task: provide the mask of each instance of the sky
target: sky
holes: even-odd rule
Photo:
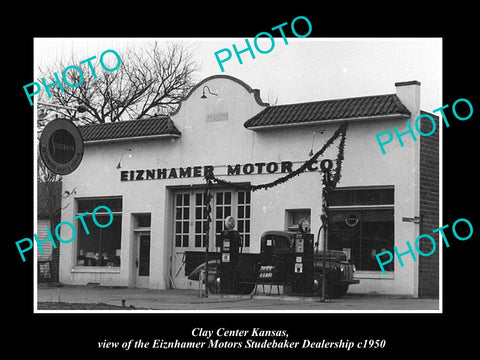
[[[241,54],[243,64],[238,63],[231,45],[235,44],[240,51],[246,47],[245,38],[34,38],[34,67],[50,64],[57,59],[69,59],[72,53],[82,60],[95,55],[99,57],[102,52],[111,48],[121,54],[122,49],[129,47],[140,49],[147,43],[156,41],[160,44],[171,42],[182,42],[191,50],[200,69],[195,75],[196,82],[214,74],[227,74],[238,78],[253,88],[259,89],[262,100],[269,103],[286,104],[361,96],[395,93],[395,82],[416,80],[421,82],[421,109],[430,112],[442,105],[442,38],[288,38],[288,44],[280,37],[274,39],[274,47],[269,53],[261,54],[254,48],[253,39],[249,39],[255,54],[254,60],[248,52]],[[226,48],[232,52],[232,59],[223,63],[225,71],[221,70],[213,53]],[[263,36],[258,43],[259,48],[265,50],[271,48],[271,41]],[[221,53],[222,59],[227,53]],[[58,69],[59,74],[64,70]]]

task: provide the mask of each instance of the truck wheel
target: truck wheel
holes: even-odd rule
[[[213,294],[217,294],[220,292],[220,288],[219,287],[220,283],[219,282],[220,278],[216,278],[214,281],[208,282],[208,285],[209,293]]]
[[[341,284],[343,285],[338,285],[334,290],[334,294],[333,294],[335,298],[343,296],[347,293],[349,285],[350,284]]]
[[[322,286],[323,278],[322,276],[318,274],[314,274],[313,279],[314,284],[313,285],[313,295],[316,296],[322,296]],[[330,291],[329,286],[329,282],[327,278],[325,285],[326,294],[329,295]]]
[[[255,287],[255,284],[244,284],[240,285],[240,293],[243,294],[251,294],[253,291]]]

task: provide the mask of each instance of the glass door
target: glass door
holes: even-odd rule
[[[207,241],[207,232],[208,216],[206,206],[205,188],[186,191],[179,191],[174,194],[174,217],[173,248],[171,262],[171,281],[175,288],[197,288],[199,283],[188,280],[185,271],[185,251],[204,252]],[[216,238],[224,229],[224,219],[231,215],[237,219],[237,228],[243,237],[245,246],[249,246],[250,242],[250,192],[225,188],[212,189],[212,210],[210,215],[212,219],[208,233],[209,252],[216,252]]]
[[[137,247],[136,270],[136,282],[134,286],[142,288],[148,288],[149,286],[150,255],[150,233],[138,233]]]

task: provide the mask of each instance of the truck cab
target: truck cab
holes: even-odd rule
[[[358,284],[360,280],[354,279],[355,266],[347,259],[347,255],[343,251],[333,250],[320,251],[317,244],[313,251],[313,295],[322,295],[322,283],[325,275],[326,280],[325,287],[327,295],[331,297],[338,297],[343,295],[348,291],[348,287],[352,284]],[[293,265],[291,260],[295,251],[295,238],[298,232],[290,231],[267,231],[262,234],[261,241],[260,264],[275,264],[278,270],[281,282],[288,282],[288,275],[291,271]]]
[[[261,237],[260,254],[241,253],[239,257],[239,264],[236,270],[238,279],[242,293],[251,293],[258,281],[261,268],[267,266],[275,269],[275,282],[284,286],[284,294],[290,294],[295,279],[292,275],[296,258],[296,251],[295,242],[299,235],[299,231],[287,231],[271,230],[263,233]],[[333,250],[320,251],[316,245],[312,250],[310,259],[312,272],[310,279],[313,283],[308,292],[309,296],[322,296],[323,281],[325,277],[325,297],[339,297],[345,294],[351,284],[358,284],[360,280],[354,279],[355,266],[347,259],[347,255],[343,251]],[[209,253],[207,284],[210,292],[215,293],[219,291],[221,277],[220,260],[221,254],[217,252]],[[199,280],[200,273],[205,270],[205,252],[186,252],[186,262],[185,271],[190,280]]]

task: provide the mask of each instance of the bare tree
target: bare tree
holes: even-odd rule
[[[89,63],[79,64],[83,59],[79,59],[72,55],[68,61],[62,60],[52,66],[43,69],[39,69],[40,77],[44,77],[47,84],[55,83],[54,72],[61,78],[61,71],[72,64],[82,68],[83,82],[79,72],[73,69],[66,72],[66,80],[71,84],[82,83],[77,87],[63,86],[63,93],[58,85],[48,88],[52,95],[51,103],[59,105],[74,107],[83,104],[86,108],[86,112],[82,114],[84,123],[101,123],[143,118],[157,114],[165,114],[175,109],[184,95],[193,85],[193,75],[198,69],[191,52],[181,44],[175,43],[169,43],[164,49],[155,42],[148,45],[140,51],[130,48],[124,51],[118,51],[121,59],[121,64],[119,68],[111,72],[105,71],[98,65],[98,59],[92,60],[92,66],[97,61],[95,68],[96,79],[89,67]],[[75,110],[57,109],[59,116],[70,118],[76,116]]]
[[[62,210],[70,205],[68,203],[62,207],[62,200],[74,195],[76,193],[75,189],[62,191],[62,177],[52,172],[46,167],[37,151],[37,171],[38,175],[37,180],[37,213],[39,217],[41,216],[48,218],[50,231],[53,233],[57,225],[60,221],[60,215]],[[58,278],[59,266],[58,262],[59,254],[59,246],[52,248],[52,256],[49,269],[50,271],[50,281],[57,282]]]

